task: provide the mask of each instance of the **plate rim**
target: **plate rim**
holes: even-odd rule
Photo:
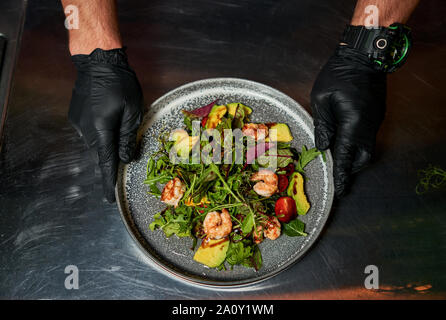
[[[123,210],[124,201],[121,201],[121,189],[125,188],[125,183],[126,169],[128,165],[120,161],[118,168],[117,182],[115,188],[115,194],[117,206],[123,223],[131,237],[138,247],[149,260],[150,264],[158,271],[172,279],[183,281],[189,284],[201,287],[216,288],[220,289],[239,288],[251,286],[272,278],[287,270],[301,260],[315,244],[319,240],[321,234],[326,227],[326,223],[330,215],[334,198],[334,188],[332,175],[328,171],[328,176],[329,191],[327,195],[326,207],[329,208],[327,213],[320,221],[322,227],[317,230],[313,241],[307,247],[303,249],[298,257],[293,260],[288,261],[278,269],[259,277],[232,281],[208,280],[189,276],[179,273],[170,267],[157,260],[140,242],[135,235],[135,231],[140,234],[138,228],[132,228],[127,216],[132,214],[126,214],[123,212],[131,210]],[[304,107],[286,94],[268,85],[254,81],[235,77],[219,77],[215,78],[207,78],[186,83],[167,92],[153,102],[151,106],[155,105],[167,97],[176,92],[201,83],[206,83],[224,81],[244,82],[244,83],[265,88],[285,97],[296,103],[305,116],[310,120],[311,124],[313,119]],[[330,151],[328,148],[325,153],[327,163],[333,165],[333,159]],[[144,115],[144,119],[151,114],[150,110]]]

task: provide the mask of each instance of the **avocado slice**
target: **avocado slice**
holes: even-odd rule
[[[196,136],[189,136],[189,135],[186,130],[180,129],[178,129],[173,132],[171,137],[174,142],[174,146],[173,146],[177,152],[178,155],[183,158],[188,156],[191,150],[200,137]]]
[[[209,114],[206,123],[206,128],[208,129],[212,129],[216,128],[227,111],[227,109],[226,105],[214,105]]]
[[[265,124],[269,127],[269,131],[271,134],[271,130],[276,130],[277,138],[277,142],[290,142],[294,139],[289,128],[287,124],[283,123],[276,123],[272,125]],[[267,142],[271,139],[267,138],[266,140]]]
[[[298,172],[294,172],[291,177],[289,185],[287,190],[287,194],[295,200],[297,209],[297,213],[300,215],[305,215],[308,211],[310,209],[310,205],[304,192],[304,179],[302,175]]]
[[[252,109],[246,106],[241,103],[229,103],[228,105],[227,103],[228,113],[234,117],[238,106],[242,107],[245,115],[248,115],[252,113]]]
[[[189,136],[186,130],[182,129],[176,129],[178,130],[174,130],[171,134],[170,140],[176,142],[183,139],[184,138]]]
[[[215,240],[204,238],[201,245],[196,252],[193,258],[194,260],[207,266],[213,268],[218,266],[225,261],[227,251],[229,247],[229,239],[227,238]]]

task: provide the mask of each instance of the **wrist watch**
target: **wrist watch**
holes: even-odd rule
[[[408,26],[399,23],[395,23],[388,27],[382,27],[374,28],[362,26],[356,26],[348,25],[345,30],[341,40],[344,43],[349,47],[357,50],[368,56],[374,69],[384,72],[390,73],[395,71],[404,64],[406,60],[412,45],[411,30]]]

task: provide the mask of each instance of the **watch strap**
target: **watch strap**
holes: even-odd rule
[[[386,33],[386,28],[381,27],[379,28],[368,28],[364,26],[356,26],[348,25],[345,30],[343,35],[341,41],[350,47],[358,50],[371,57],[376,55],[377,51],[385,51],[389,46],[389,39],[385,37]]]
[[[368,58],[375,70],[385,72],[393,72],[399,68],[406,60],[411,47],[411,31],[409,27],[399,23],[395,23],[387,27],[379,27],[375,28],[362,26],[347,25],[341,39],[341,44],[353,49]]]

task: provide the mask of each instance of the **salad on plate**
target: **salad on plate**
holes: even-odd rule
[[[305,168],[307,164],[323,153],[314,148],[309,150],[304,146],[299,151],[292,147],[293,137],[287,123],[252,123],[249,119],[253,111],[250,107],[238,102],[219,105],[218,100],[192,111],[183,110],[185,126],[159,136],[160,149],[149,158],[147,165],[147,174],[144,184],[148,186],[148,193],[158,197],[167,207],[155,215],[149,227],[151,231],[162,230],[166,236],[189,237],[193,239],[194,260],[208,267],[223,270],[239,265],[257,270],[262,267],[262,255],[259,245],[264,241],[273,241],[285,234],[290,237],[307,236],[304,223],[298,217],[307,214],[311,206],[305,192]]]

